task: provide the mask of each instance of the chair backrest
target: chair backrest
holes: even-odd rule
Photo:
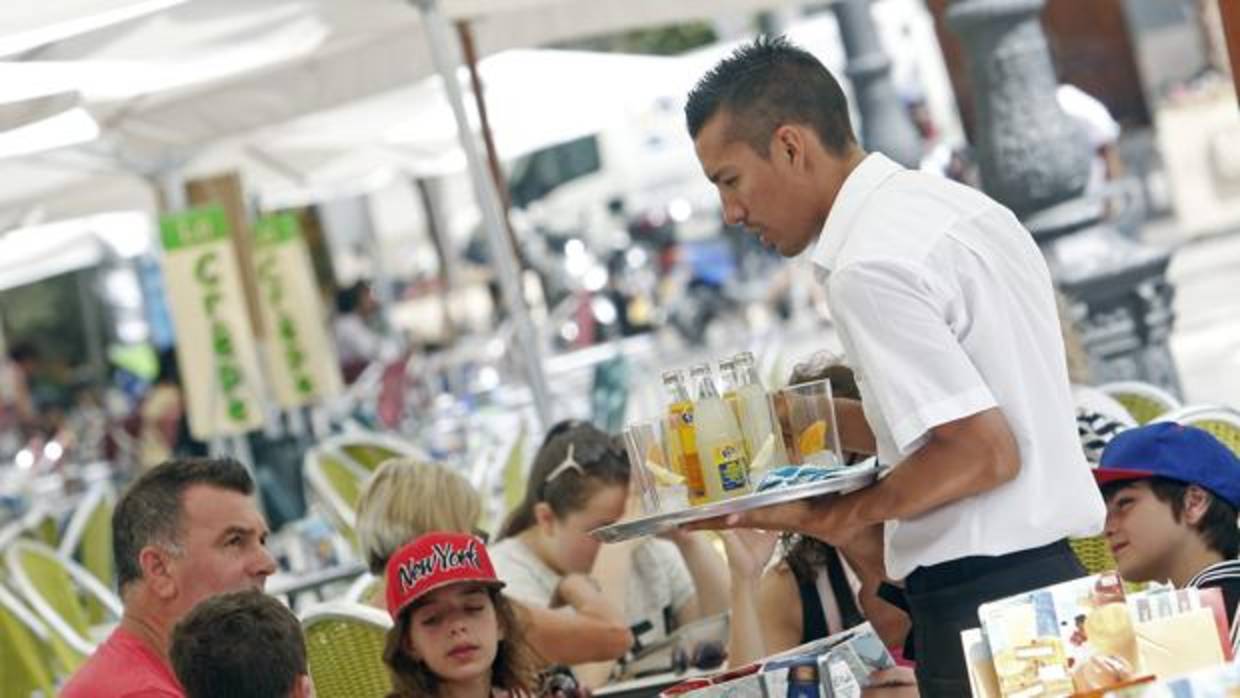
[[[0,683],[0,697],[7,698],[20,696],[26,698],[38,689],[45,697],[54,695],[54,673],[48,660],[49,654],[48,632],[43,624],[13,595],[4,587],[0,585],[0,676],[5,677]]]
[[[59,531],[59,522],[55,514],[49,510],[35,504],[22,519],[23,536],[29,539],[37,541],[49,546],[55,546],[60,538]]]
[[[61,555],[77,560],[103,584],[110,589],[115,587],[111,524],[111,519],[115,506],[115,494],[108,484],[100,484],[89,491],[71,517],[57,550]]]
[[[344,602],[335,602],[314,607],[302,616],[302,624],[306,640],[308,666],[318,698],[384,698],[391,690],[391,681],[382,657],[388,631],[392,626],[389,616],[382,611],[359,604]]]
[[[1107,394],[1122,404],[1129,411],[1139,424],[1146,424],[1163,415],[1180,407],[1180,401],[1168,392],[1156,386],[1137,381],[1119,381],[1098,386],[1098,389]]]
[[[1162,416],[1157,421],[1171,421],[1200,428],[1210,433],[1236,454],[1240,456],[1240,411],[1228,407],[1209,405],[1188,405]]]
[[[365,572],[354,581],[346,591],[341,600],[366,605],[368,604],[368,600],[372,597],[379,583],[379,579],[369,572]]]
[[[1089,574],[1095,574],[1116,569],[1116,562],[1104,535],[1099,535],[1086,538],[1070,539],[1069,543],[1075,555]]]
[[[505,512],[515,510],[524,498],[527,480],[524,466],[528,432],[523,421],[518,433],[512,442],[511,446],[506,455],[502,472],[502,488]]]
[[[425,454],[414,445],[393,435],[369,431],[355,430],[326,439],[320,443],[319,447],[328,452],[339,452],[352,463],[369,472],[373,472],[381,463],[391,458],[404,456],[426,458]]]
[[[303,461],[303,473],[306,484],[315,498],[325,506],[328,515],[341,533],[356,550],[357,544],[355,531],[356,521],[356,505],[365,481],[366,473],[357,466],[350,464],[346,458],[338,452],[319,447],[311,449],[305,454]]]
[[[88,571],[45,545],[30,541],[16,541],[5,553],[5,563],[12,583],[23,599],[48,628],[50,644],[59,661],[71,672],[94,651],[95,643],[91,638],[91,622],[87,599],[94,599],[112,619],[119,619],[122,613],[121,601]]]

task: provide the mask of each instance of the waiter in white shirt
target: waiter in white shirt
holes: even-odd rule
[[[886,577],[903,583],[913,622],[912,641],[921,696],[962,696],[970,692],[958,632],[978,625],[977,606],[983,602],[1084,575],[1065,539],[1099,533],[1106,513],[1079,445],[1050,273],[1031,236],[1007,209],[981,193],[945,179],[905,169],[881,155],[864,153],[851,130],[847,101],[838,83],[814,57],[781,39],[760,38],[720,62],[690,91],[685,114],[704,172],[719,190],[727,223],[745,225],[788,258],[807,251],[826,286],[829,306],[860,388],[863,402],[836,400],[841,440],[846,451],[874,453],[893,470],[878,484],[849,495],[771,507],[707,523],[706,527],[746,527],[798,531],[855,552],[882,546]]]

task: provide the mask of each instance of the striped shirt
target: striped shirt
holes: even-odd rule
[[[1231,620],[1230,635],[1234,657],[1240,650],[1240,625],[1237,621],[1237,608],[1240,603],[1240,560],[1233,559],[1219,562],[1204,568],[1187,583],[1187,587],[1206,588],[1218,588],[1222,591],[1226,613]]]

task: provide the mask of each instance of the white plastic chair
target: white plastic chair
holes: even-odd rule
[[[1159,417],[1155,422],[1174,422],[1197,427],[1209,432],[1234,452],[1240,455],[1240,411],[1226,406],[1208,405],[1188,405]]]
[[[1173,395],[1159,387],[1139,381],[1119,381],[1098,386],[1099,390],[1110,396],[1122,404],[1139,424],[1146,424],[1161,416],[1181,407],[1181,402]]]
[[[392,690],[387,668],[382,659],[387,634],[393,623],[386,613],[365,605],[347,602],[333,602],[313,607],[302,616],[302,626],[305,635],[309,673],[314,682],[316,695],[320,698],[383,698]]]
[[[97,580],[91,572],[45,545],[31,541],[20,540],[13,543],[5,553],[5,561],[11,583],[19,594],[50,631],[50,645],[63,665],[72,671],[93,652],[97,644],[89,617],[87,599],[101,607],[113,622],[121,617],[123,610],[119,598]]]

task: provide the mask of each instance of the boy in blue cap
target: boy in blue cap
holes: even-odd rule
[[[1121,575],[1130,582],[1169,581],[1176,587],[1221,588],[1229,618],[1233,645],[1240,636],[1235,618],[1240,596],[1240,529],[1237,524],[1237,510],[1240,506],[1240,458],[1205,430],[1173,423],[1157,423],[1123,431],[1108,444],[1094,473],[1107,505],[1105,534]]]

